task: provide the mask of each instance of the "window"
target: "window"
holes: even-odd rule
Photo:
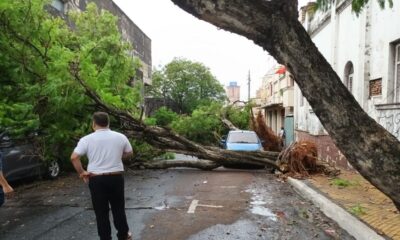
[[[380,78],[378,79],[370,80],[369,83],[369,97],[378,96],[382,95],[382,78]]]
[[[270,96],[274,95],[273,94],[273,86],[271,82],[270,84]]]
[[[232,143],[259,143],[257,135],[253,132],[231,132],[228,137],[227,142]]]
[[[351,61],[350,61],[346,64],[344,74],[344,83],[346,87],[347,87],[350,92],[352,92],[353,82],[353,78],[354,70],[353,65]]]
[[[301,91],[300,93],[300,106],[304,106],[304,97]]]
[[[400,100],[400,44],[398,44],[395,46],[395,50],[394,73],[395,84],[396,102],[399,102]]]
[[[289,75],[289,81],[288,85],[289,87],[294,86],[294,79],[292,75]]]

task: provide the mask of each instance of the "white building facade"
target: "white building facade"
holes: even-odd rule
[[[300,9],[301,20],[316,46],[337,73],[348,89],[367,113],[400,140],[400,1],[393,1],[394,7],[381,9],[376,0],[369,1],[358,17],[351,9],[351,0],[336,0],[331,9],[327,12],[319,11],[313,13],[313,2]],[[311,140],[317,142],[320,157],[341,167],[351,167],[343,156],[333,143],[297,86],[295,86],[295,134],[297,140]]]
[[[282,127],[284,127],[286,134],[286,145],[289,145],[293,141],[294,125],[293,121],[294,81],[293,76],[287,71],[285,66],[281,65],[278,65],[271,68],[263,78],[261,86],[257,92],[257,97],[259,100],[259,107],[265,117],[266,124],[278,135]]]

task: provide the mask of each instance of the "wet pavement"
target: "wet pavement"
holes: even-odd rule
[[[303,199],[286,183],[281,182],[273,175],[260,171],[231,170],[221,168],[210,172],[197,170],[183,169],[152,171],[128,171],[125,176],[126,210],[129,224],[134,235],[134,239],[169,239],[173,240],[184,239],[198,240],[210,239],[353,239],[347,233],[326,217],[311,203]],[[74,173],[54,181],[38,181],[16,187],[17,194],[15,198],[7,202],[0,210],[0,239],[98,239],[94,215],[87,186],[78,179]]]

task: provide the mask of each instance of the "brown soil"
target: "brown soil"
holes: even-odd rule
[[[336,179],[342,179],[345,181],[337,180],[336,181],[332,178],[328,178],[324,176],[313,176],[309,181],[318,189],[329,196],[334,201],[353,214],[374,228],[379,234],[383,234],[393,239],[400,239],[400,216],[399,212],[395,207],[391,200],[363,178],[362,176],[355,172],[353,172],[342,170],[341,174]],[[339,186],[340,183],[351,184],[347,186]]]

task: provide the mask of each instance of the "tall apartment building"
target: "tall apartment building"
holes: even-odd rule
[[[233,103],[240,100],[240,86],[237,85],[237,82],[230,82],[228,86],[226,88],[226,93],[230,103]]]

